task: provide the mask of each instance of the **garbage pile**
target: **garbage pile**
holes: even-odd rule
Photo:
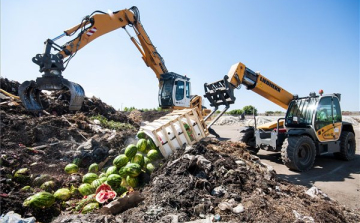
[[[259,158],[250,154],[242,143],[222,142],[212,138],[207,138],[198,143],[178,151],[167,159],[160,159],[151,171],[143,170],[140,184],[134,185],[126,185],[127,189],[126,193],[108,187],[101,182],[101,173],[105,173],[114,165],[122,165],[127,146],[135,144],[138,148],[139,137],[136,137],[140,124],[156,116],[155,112],[149,113],[137,111],[130,113],[120,112],[95,97],[86,99],[80,112],[71,112],[67,110],[67,91],[41,95],[45,111],[39,114],[27,112],[16,98],[18,83],[1,78],[1,88],[12,95],[1,94],[1,104],[0,119],[1,135],[0,200],[2,220],[11,218],[35,219],[39,222],[360,222],[359,214],[340,205],[318,189],[295,185],[279,179],[272,167],[262,163]],[[99,184],[95,193],[103,203],[95,202],[92,194],[85,195],[78,191],[87,191],[89,187],[80,188],[82,183],[91,181]],[[36,205],[35,198],[46,199],[47,205]],[[95,206],[84,211],[85,206],[91,203]],[[116,177],[112,176],[112,181],[117,181]],[[92,175],[94,168],[97,176]],[[81,209],[74,209],[81,204]]]

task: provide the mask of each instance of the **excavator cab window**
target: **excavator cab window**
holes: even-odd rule
[[[175,96],[176,101],[183,100],[185,92],[185,83],[182,81],[176,81],[175,83],[176,87],[176,91]]]
[[[186,84],[186,98],[190,99],[191,95],[190,97],[190,91],[191,93],[190,88],[190,82],[187,81]]]
[[[160,107],[174,106],[173,105],[172,94],[174,83],[173,79],[167,79],[169,80],[164,80],[160,89],[160,95],[159,93],[160,99],[159,97]]]

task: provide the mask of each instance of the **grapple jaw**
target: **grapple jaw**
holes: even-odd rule
[[[71,82],[64,78],[60,75],[50,75],[46,74],[41,77],[37,78],[36,81],[25,81],[20,85],[18,90],[19,96],[25,108],[30,111],[39,111],[43,110],[43,106],[42,106],[40,98],[40,94],[41,90],[50,90],[48,91],[67,89],[69,90],[71,95],[69,105],[69,110],[80,110],[85,96],[84,90],[79,84]]]

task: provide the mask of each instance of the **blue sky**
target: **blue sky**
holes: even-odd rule
[[[30,59],[37,54],[43,53],[43,42],[48,38],[53,38],[61,34],[65,30],[79,23],[84,16],[91,14],[94,10],[115,11],[136,6],[140,9],[142,24],[156,47],[165,60],[168,70],[190,77],[192,84],[192,94],[204,95],[203,84],[219,80],[225,75],[233,64],[241,62],[254,71],[260,71],[266,77],[289,92],[303,96],[323,89],[325,93],[342,93],[342,110],[359,112],[359,1],[353,0],[270,0],[236,0],[218,1],[214,0],[180,1],[156,0],[112,1],[64,0],[60,1],[46,0],[1,0],[1,76],[21,82],[41,76],[36,65]],[[123,29],[119,29],[98,38],[79,52],[63,73],[64,77],[83,86],[86,92],[94,95],[118,109],[133,106],[139,108],[154,108],[158,106],[157,98],[158,82],[154,73],[143,62],[140,54]],[[243,88],[235,91],[236,102],[230,109],[238,109],[248,105],[254,105],[260,112],[285,110],[253,92]]]

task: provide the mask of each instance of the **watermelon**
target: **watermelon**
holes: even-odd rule
[[[94,180],[98,179],[98,178],[97,174],[93,173],[88,173],[84,175],[82,179],[82,182],[85,183],[91,184]]]
[[[125,155],[130,159],[134,157],[137,152],[137,148],[134,144],[130,144],[125,150]]]
[[[99,178],[99,179],[105,177],[107,177],[106,174],[107,173],[100,173]]]
[[[22,168],[18,170],[17,170],[14,175],[14,180],[19,183],[28,183],[28,182],[30,179],[30,172],[28,168]]]
[[[95,173],[99,171],[99,167],[97,163],[94,163],[90,165],[88,169],[88,172],[93,173]]]
[[[145,139],[146,137],[146,135],[144,131],[139,131],[137,134],[137,138],[140,139]]]
[[[107,184],[101,184],[96,191],[96,201],[100,203],[104,203],[111,199],[111,200],[115,198],[117,194],[116,192],[112,190],[111,186],[110,186]]]
[[[116,174],[117,172],[118,171],[116,166],[111,166],[107,169],[106,173],[106,177],[107,177],[112,174]]]
[[[137,177],[133,177],[127,176],[126,181],[128,185],[134,188],[137,187],[138,183],[138,179]]]
[[[107,184],[109,184],[112,188],[116,188],[120,186],[122,179],[120,175],[116,174],[112,174],[108,176],[107,179]]]
[[[151,163],[149,163],[146,165],[146,169],[149,174],[150,174],[155,170],[155,166]]]
[[[149,150],[153,149],[157,149],[156,145],[155,144],[151,138],[150,138],[148,139],[147,140],[147,147]]]
[[[136,163],[140,165],[140,167],[143,167],[144,163],[144,156],[142,154],[138,153],[134,156],[134,157],[131,162],[134,163]]]
[[[160,155],[158,151],[153,149],[151,149],[147,154],[148,159],[152,161],[156,160],[156,159],[160,158]]]
[[[55,187],[55,182],[53,181],[47,181],[43,183],[40,187],[40,189],[44,190],[48,192],[52,192]]]
[[[136,146],[138,150],[139,151],[145,153],[147,146],[147,140],[145,139],[141,139],[137,142]]]
[[[137,177],[141,172],[141,166],[139,164],[135,163],[128,163],[125,167],[125,173],[130,176],[133,177]]]
[[[127,166],[120,168],[119,172],[118,173],[122,178],[126,178],[127,174],[125,170],[125,167]]]
[[[145,166],[152,161],[148,160],[150,159],[145,156],[144,159],[144,166]]]
[[[58,189],[54,194],[54,197],[57,199],[65,201],[70,199],[71,195],[71,193],[69,189],[65,188],[60,188],[62,189]]]
[[[81,184],[78,189],[80,193],[84,196],[92,194],[95,192],[95,188],[91,185],[87,183],[83,183],[85,184]]]
[[[86,214],[91,212],[94,211],[94,210],[99,208],[99,203],[95,202],[91,203],[89,203],[83,208],[81,212],[82,214]]]
[[[118,187],[115,191],[119,196],[120,196],[125,193],[127,192],[127,188],[123,186]]]
[[[107,177],[104,177],[97,179],[92,182],[91,185],[96,189],[102,184],[105,182],[106,182],[107,178]]]
[[[67,167],[66,165],[64,169],[66,173],[70,174],[75,173],[77,173],[79,169],[77,165],[72,163],[73,164],[68,164]]]
[[[39,192],[29,197],[24,201],[23,205],[37,208],[47,208],[51,207],[54,203],[55,202],[55,198],[51,193],[45,192]]]
[[[124,166],[128,163],[129,159],[126,155],[122,154],[118,156],[113,160],[113,165],[117,167],[118,168],[120,168]]]

